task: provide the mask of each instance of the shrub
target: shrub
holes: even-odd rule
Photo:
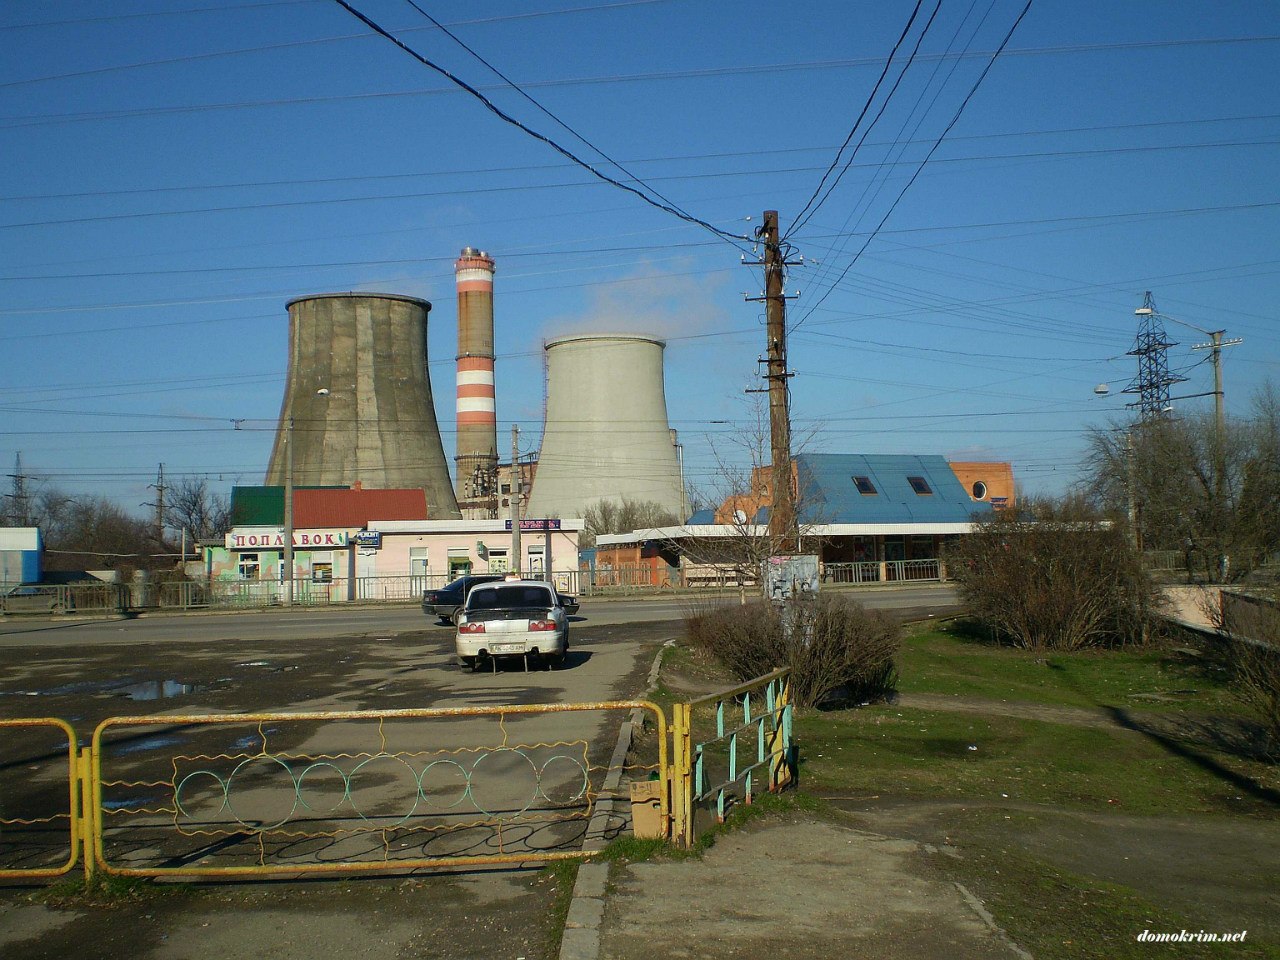
[[[893,659],[901,643],[899,626],[879,612],[868,611],[860,604],[840,595],[824,595],[815,600],[792,601],[780,607],[761,602],[700,612],[685,619],[691,643],[711,654],[740,680],[748,680],[784,666],[791,667],[792,702],[805,708],[838,699],[865,701],[883,697],[895,687],[897,675]]]
[[[1148,642],[1156,628],[1161,595],[1142,565],[1141,556],[1123,530],[1077,502],[1032,504],[1019,512],[999,513],[977,520],[974,531],[947,551],[948,569],[970,614],[993,629],[1001,639],[1031,650],[1065,650]]]
[[[1280,751],[1280,608],[1274,591],[1264,591],[1254,599],[1238,597],[1221,605],[1217,625],[1227,638],[1231,667],[1234,677],[1234,692],[1262,721],[1266,734],[1266,751],[1275,757]]]

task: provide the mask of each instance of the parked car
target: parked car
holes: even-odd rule
[[[575,615],[579,612],[580,606],[579,599],[575,596],[562,594],[557,589],[556,594],[560,603],[564,608],[567,615]]]
[[[470,591],[463,609],[456,617],[456,649],[460,664],[476,669],[481,662],[502,657],[536,657],[554,668],[563,665],[568,647],[568,614],[555,589],[547,582],[511,579],[496,583],[478,585]]]
[[[0,597],[0,612],[7,614],[24,613],[62,613],[74,607],[70,591],[61,589],[55,585],[36,585],[29,584],[17,586],[9,590]]]
[[[475,586],[503,580],[504,574],[475,574],[461,576],[444,587],[437,590],[428,589],[424,591],[422,603],[424,614],[436,617],[446,622],[453,622],[466,600],[467,596]]]

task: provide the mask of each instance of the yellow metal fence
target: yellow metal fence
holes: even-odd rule
[[[662,835],[682,845],[692,844],[698,807],[722,817],[729,802],[750,802],[755,791],[780,789],[791,780],[792,752],[786,670],[711,697],[674,707],[672,724],[658,705],[645,701],[293,713],[116,717],[101,721],[83,746],[71,725],[59,719],[0,720],[0,879],[45,879],[70,873],[80,863],[86,874],[193,879],[396,872],[459,865],[534,863],[583,856],[584,845],[599,847],[627,825],[625,781],[658,779]],[[639,713],[654,735],[645,761],[615,756],[607,718],[620,712]],[[717,711],[716,733],[706,735],[706,710]],[[727,760],[727,773],[712,776],[713,756]]]

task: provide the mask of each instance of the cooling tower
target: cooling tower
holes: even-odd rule
[[[421,488],[425,491],[430,519],[460,519],[436,419],[427,367],[427,317],[432,304],[420,299],[396,295],[349,293],[303,297],[289,302],[289,358],[286,391],[266,481],[270,485],[286,484],[288,423],[293,421],[293,485],[298,486],[354,485],[359,480],[366,488],[389,489]]]
[[[547,408],[538,467],[526,513],[529,518],[582,517],[587,507],[603,499],[652,501],[679,517],[682,501],[680,472],[668,425],[663,378],[663,340],[631,335],[587,335],[558,338],[545,344],[548,373]]]
[[[456,453],[455,492],[464,514],[471,518],[489,518],[497,516],[497,446],[494,367],[493,281],[495,263],[485,252],[466,246],[455,264],[458,307],[458,345],[456,379]]]

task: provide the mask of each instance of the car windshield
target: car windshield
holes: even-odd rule
[[[491,588],[473,590],[469,596],[467,607],[472,610],[533,607],[550,608],[554,603],[550,590],[544,586],[515,584],[505,584]]]

